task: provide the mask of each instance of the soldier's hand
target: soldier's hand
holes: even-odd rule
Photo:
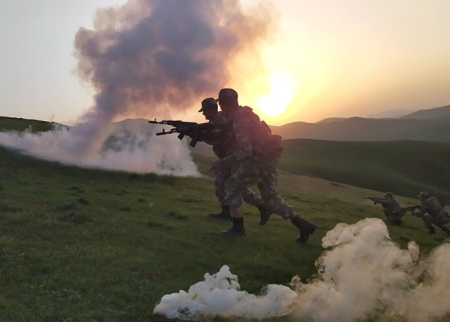
[[[216,177],[219,172],[221,171],[223,166],[221,161],[217,160],[218,161],[214,161],[211,165],[211,168],[207,171],[208,176],[212,177]]]
[[[189,127],[187,126],[180,126],[179,129],[180,133],[190,136],[189,133],[190,135]]]

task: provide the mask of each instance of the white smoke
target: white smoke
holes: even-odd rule
[[[154,314],[184,320],[191,320],[218,315],[226,317],[239,317],[261,319],[279,316],[286,316],[303,321],[339,322],[368,320],[377,321],[433,321],[437,318],[450,318],[450,244],[446,243],[435,248],[427,257],[419,259],[419,246],[414,242],[410,242],[407,249],[402,249],[390,239],[386,225],[380,219],[368,218],[353,225],[339,224],[322,239],[322,247],[331,249],[324,252],[316,262],[318,271],[317,276],[312,282],[303,285],[297,275],[292,280],[293,289],[280,285],[268,285],[263,295],[254,295],[240,290],[237,276],[232,274],[227,266],[223,266],[216,275],[205,274],[205,280],[192,286],[188,291],[165,295],[154,309]]]
[[[17,151],[21,153],[51,161],[57,161],[65,164],[85,167],[143,173],[153,172],[159,174],[169,174],[179,176],[199,176],[199,173],[185,141],[180,141],[175,134],[162,137],[155,136],[156,131],[161,129],[142,120],[129,120],[114,124],[101,124],[101,131],[97,131],[95,139],[91,138],[89,149],[85,149],[84,140],[88,134],[83,128],[91,128],[92,124],[80,124],[72,129],[62,126],[52,131],[36,133],[30,131],[20,132],[0,132],[0,145]]]

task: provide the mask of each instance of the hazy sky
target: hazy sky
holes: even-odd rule
[[[268,123],[276,125],[297,121],[315,122],[328,117],[366,116],[388,110],[413,110],[450,105],[450,1],[446,0],[339,0],[277,0],[272,4],[279,9],[273,11],[278,17],[279,32],[258,49],[262,59],[260,76],[242,75],[239,69],[230,70],[235,82],[227,85],[240,91],[240,104],[253,106]],[[89,83],[81,83],[74,71],[78,60],[73,56],[75,36],[80,27],[92,29],[96,8],[124,5],[125,0],[1,0],[0,5],[0,36],[2,47],[0,51],[0,115],[70,123],[93,106],[94,90]],[[192,106],[193,113],[184,117],[199,117],[194,113],[198,106]],[[253,64],[252,54],[248,53],[244,58]],[[242,0],[244,5],[251,5],[256,0]]]

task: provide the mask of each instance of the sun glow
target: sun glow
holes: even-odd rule
[[[284,72],[276,72],[270,75],[270,87],[268,92],[263,94],[255,98],[256,105],[261,113],[267,116],[277,116],[282,114],[286,110],[294,96],[294,82],[291,76]]]

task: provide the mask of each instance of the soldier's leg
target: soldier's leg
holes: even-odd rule
[[[292,224],[299,229],[300,234],[296,241],[300,243],[305,243],[309,239],[309,235],[313,233],[316,229],[316,225],[299,216],[295,211],[294,208],[277,195],[277,186],[278,174],[276,169],[273,169],[264,175],[258,183],[258,187],[261,193],[261,197],[274,213],[281,215],[285,219],[290,219]]]
[[[259,225],[263,225],[268,222],[272,213],[271,209],[266,205],[264,203],[263,199],[257,195],[254,191],[249,188],[243,190],[241,194],[242,194],[243,200],[248,204],[257,207],[259,211],[260,215],[260,219],[258,223]]]
[[[232,217],[233,226],[227,230],[221,232],[227,235],[234,236],[245,236],[244,218],[242,214],[241,208],[242,204],[242,193],[246,188],[254,183],[250,178],[244,178],[244,171],[243,167],[238,167],[236,171],[235,170],[225,183],[225,194],[224,198],[222,202],[225,205],[229,205]]]
[[[261,197],[265,204],[266,204],[272,209],[273,213],[277,214],[281,216],[285,219],[291,219],[296,214],[294,208],[281,198],[277,193],[277,184],[278,176],[276,170],[269,173],[257,183],[258,188],[261,194]]]
[[[450,236],[450,230],[444,225],[439,227],[441,228],[441,230],[446,233],[447,236]]]
[[[450,231],[445,225],[449,223],[450,222],[450,218],[432,218],[432,223],[439,227],[442,231],[446,233],[446,235],[450,235]]]
[[[230,206],[228,205],[223,205],[222,202],[224,198],[225,192],[225,184],[226,180],[230,177],[231,173],[229,168],[224,168],[217,174],[215,180],[214,179],[215,193],[217,198],[221,204],[221,212],[219,213],[211,213],[210,212],[209,217],[220,219],[225,219],[230,220],[231,218]]]
[[[260,215],[261,217],[270,216],[271,212],[270,211],[264,204],[263,200],[253,191],[248,187],[244,188],[242,188],[241,194],[244,201],[248,204],[256,207],[259,209]],[[239,167],[240,166],[236,165],[229,168],[228,169],[228,177],[225,178],[227,179],[230,177],[232,173],[236,172],[239,168]],[[222,189],[224,195],[225,185],[225,184],[226,179],[223,183],[223,187]],[[261,220],[260,223],[261,225]]]
[[[387,218],[386,216],[384,220],[387,224],[388,223],[396,225],[400,225],[402,222],[401,218],[397,216],[387,216]]]
[[[243,201],[252,206],[259,207],[264,206],[264,204],[262,198],[257,195],[253,190],[248,187],[241,192],[243,199]]]
[[[433,226],[432,225],[433,217],[427,214],[425,214],[422,218],[425,225],[429,230],[430,235],[431,234],[435,234],[435,230]]]

